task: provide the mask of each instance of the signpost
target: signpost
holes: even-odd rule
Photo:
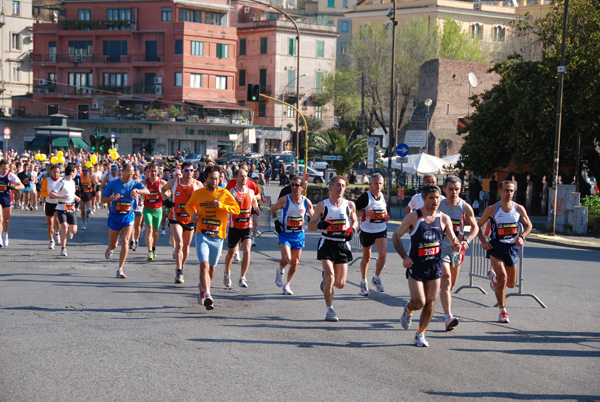
[[[408,145],[405,143],[400,143],[396,148],[396,152],[399,157],[406,157],[409,153],[410,150]]]
[[[3,131],[4,136],[3,147],[4,148],[3,151],[4,156],[6,157],[7,149],[7,140],[11,139],[10,138],[11,130],[9,127],[5,127]]]

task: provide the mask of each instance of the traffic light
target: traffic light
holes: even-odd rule
[[[260,97],[261,89],[261,88],[260,84],[248,84],[247,95],[247,101],[252,102],[258,102]]]
[[[104,152],[105,151],[106,143],[106,137],[103,135],[99,137],[98,144],[98,148],[100,152]]]
[[[300,164],[304,164],[305,162],[306,151],[305,148],[300,148],[299,153],[299,162]]]
[[[97,148],[96,143],[97,137],[94,135],[90,135],[90,140],[91,152],[94,153],[96,152]]]

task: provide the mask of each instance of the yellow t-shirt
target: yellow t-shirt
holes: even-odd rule
[[[240,213],[240,206],[228,190],[218,187],[213,191],[209,191],[206,187],[194,191],[190,198],[186,204],[186,210],[190,216],[197,213],[199,220],[197,224],[196,232],[211,237],[225,238],[228,217],[227,214],[232,214],[236,215]],[[215,199],[219,201],[219,208],[215,208],[214,203]]]

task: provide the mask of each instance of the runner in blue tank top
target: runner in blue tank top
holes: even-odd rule
[[[461,246],[452,229],[452,223],[448,215],[439,212],[441,189],[435,185],[427,185],[422,188],[423,207],[414,211],[407,215],[400,226],[395,232],[392,239],[395,249],[402,258],[408,280],[411,299],[404,309],[404,313],[401,317],[401,324],[404,329],[408,329],[412,320],[412,313],[422,308],[418,331],[413,341],[416,346],[425,347],[429,346],[424,333],[433,315],[434,307],[440,288],[440,279],[442,275],[441,248],[444,232],[451,241],[454,251],[460,252]],[[411,244],[408,254],[404,249],[401,238],[408,231],[411,235]]]

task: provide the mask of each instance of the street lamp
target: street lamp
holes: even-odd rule
[[[429,153],[428,144],[429,144],[428,139],[429,133],[430,117],[430,108],[433,102],[430,98],[426,98],[428,99],[425,99],[424,103],[427,108],[426,119],[426,146],[425,144],[426,153]]]
[[[387,15],[392,24],[392,44],[391,67],[390,94],[390,125],[388,135],[388,174],[387,197],[388,208],[390,207],[391,203],[392,167],[392,159],[396,143],[394,117],[394,101],[395,79],[395,34],[397,22],[396,19],[396,0],[392,0],[392,9],[388,10]]]
[[[285,101],[284,97],[285,97],[286,90],[292,82],[293,82],[300,79],[299,78],[307,76],[305,75],[307,74],[303,74],[290,80],[282,87],[282,91],[281,100]],[[285,105],[281,104],[282,108],[281,129],[282,137],[281,144],[280,149],[281,147],[281,151],[283,151],[283,129],[285,114]],[[298,141],[296,145],[298,146]]]

